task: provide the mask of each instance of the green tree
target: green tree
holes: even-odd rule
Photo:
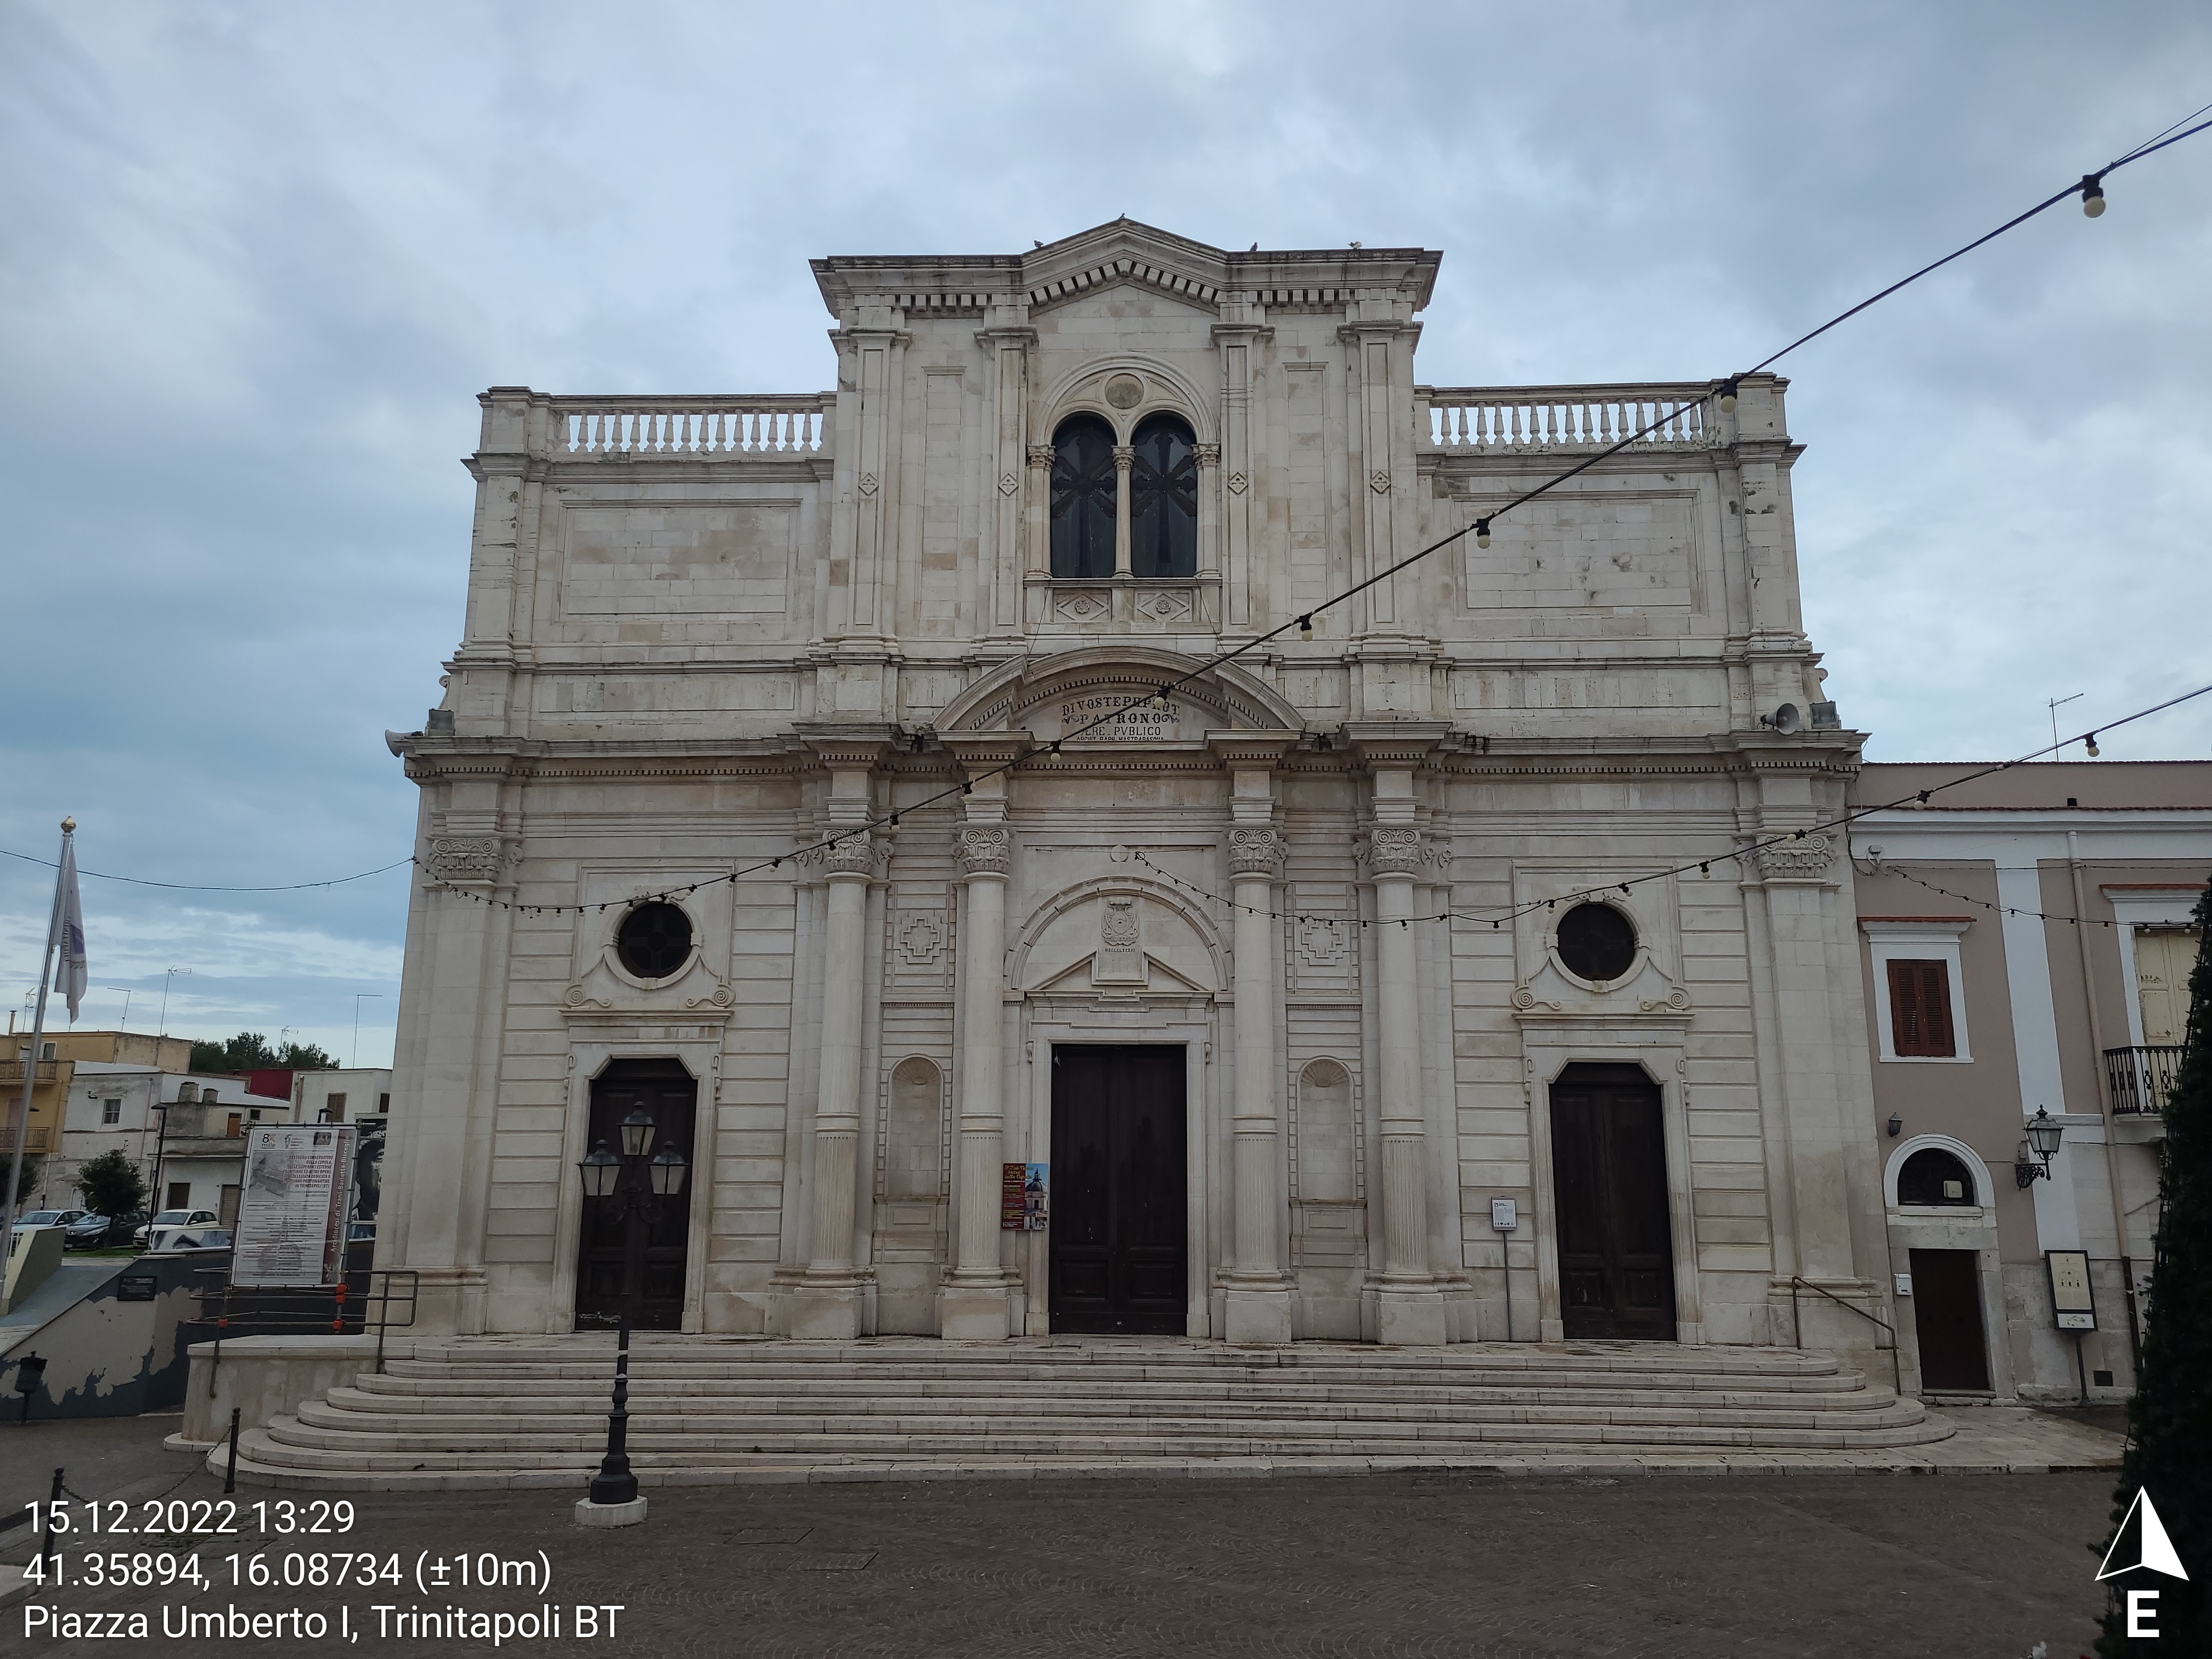
[[[122,1217],[144,1207],[146,1187],[138,1168],[119,1147],[103,1153],[82,1165],[73,1181],[87,1209],[110,1218]]]
[[[45,1159],[38,1155],[26,1153],[22,1160],[21,1174],[15,1195],[15,1206],[18,1213],[26,1204],[29,1194],[39,1188]],[[5,1168],[6,1158],[0,1157],[0,1168]]]
[[[196,1041],[191,1048],[191,1069],[195,1073],[237,1073],[257,1069],[327,1070],[337,1068],[337,1059],[315,1044],[289,1041],[280,1048],[272,1047],[264,1034],[243,1030],[226,1042]]]
[[[2136,1390],[2130,1404],[2130,1437],[2124,1456],[2106,1544],[2117,1533],[2140,1491],[2148,1490],[2189,1578],[2185,1582],[2137,1569],[2106,1581],[2110,1599],[2097,1649],[2103,1658],[2212,1651],[2212,1610],[2206,1595],[2212,1577],[2212,889],[2194,913],[2201,945],[2191,982],[2191,1004],[2184,1053],[2166,1108],[2160,1212]],[[2157,1590],[2157,1641],[2129,1638],[2126,1592]]]

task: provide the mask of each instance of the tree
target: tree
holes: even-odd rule
[[[86,1207],[95,1213],[112,1218],[122,1217],[145,1207],[146,1187],[138,1168],[122,1150],[117,1147],[101,1154],[82,1165],[73,1180]]]
[[[27,1201],[28,1195],[40,1186],[44,1159],[37,1155],[27,1153],[22,1159],[21,1174],[15,1195],[15,1207],[19,1212]],[[5,1168],[6,1158],[0,1157],[0,1168]]]
[[[192,1045],[191,1068],[195,1073],[239,1073],[258,1069],[322,1070],[337,1069],[337,1059],[315,1044],[288,1041],[281,1048],[272,1048],[264,1034],[243,1030],[226,1042],[197,1041]]]
[[[2110,1598],[2097,1650],[2106,1659],[2212,1650],[2212,1605],[2206,1597],[2212,1574],[2212,889],[2194,912],[2201,945],[2191,981],[2191,1005],[2183,1056],[2166,1105],[2160,1205],[2136,1390],[2130,1404],[2130,1429],[2107,1540],[2117,1534],[2140,1491],[2147,1490],[2190,1579],[2181,1581],[2138,1569],[2106,1581]],[[2157,1590],[2156,1642],[2128,1638],[2127,1591]]]

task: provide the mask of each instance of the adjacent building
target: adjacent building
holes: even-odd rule
[[[235,1217],[242,1183],[246,1129],[258,1122],[293,1121],[290,1101],[250,1093],[245,1079],[171,1071],[137,1064],[79,1060],[70,1079],[60,1147],[42,1174],[46,1203],[74,1206],[82,1204],[72,1179],[87,1161],[119,1148],[141,1171],[154,1207],[215,1209],[227,1226]]]
[[[191,1040],[117,1030],[44,1032],[37,1057],[30,1056],[28,1031],[10,1033],[11,1060],[0,1060],[0,1092],[4,1095],[0,1120],[6,1126],[0,1148],[12,1148],[27,1066],[33,1072],[31,1112],[24,1141],[27,1158],[40,1160],[39,1181],[31,1196],[34,1206],[71,1207],[76,1197],[64,1178],[64,1122],[79,1066],[86,1063],[184,1069],[190,1065]]]
[[[1897,1310],[1850,861],[1834,833],[1858,763],[1800,618],[1784,381],[1439,388],[1415,364],[1439,254],[1414,248],[1228,252],[1125,219],[1025,253],[816,260],[836,359],[834,391],[757,397],[484,393],[465,618],[438,708],[389,744],[422,792],[379,1263],[421,1273],[423,1328],[548,1332],[608,1322],[625,1301],[648,1326],[814,1336],[1156,1331],[1269,1344],[1309,1336],[1394,1343],[1596,1337],[1872,1348]],[[642,1108],[690,1178],[636,1234],[582,1191],[577,1164]],[[1487,525],[1516,493],[1587,460],[1575,480]]]
[[[2123,1396],[2131,1392],[2156,1220],[2163,1105],[2186,1030],[2189,975],[2200,944],[2191,918],[2212,872],[2212,762],[2032,763],[1948,788],[1969,766],[1869,764],[1852,786],[1856,806],[1905,804],[1860,818],[1851,831],[1875,1119],[1883,1124],[1881,1189],[1905,1361],[1924,1392],[2049,1399]],[[2093,1329],[2060,1329],[2047,1258],[2051,1252],[2087,1252]],[[2063,1130],[2048,1169],[2027,1142],[2025,1124],[2042,1110]]]

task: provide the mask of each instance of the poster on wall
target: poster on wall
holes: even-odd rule
[[[1039,1163],[1008,1163],[1002,1165],[1001,1231],[1043,1231],[1048,1227],[1048,1164]]]
[[[335,1284],[339,1276],[353,1171],[355,1129],[346,1125],[256,1125],[249,1131],[243,1189],[234,1238],[231,1283],[246,1287],[319,1287]]]

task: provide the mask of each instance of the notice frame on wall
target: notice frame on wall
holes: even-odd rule
[[[2045,1251],[2046,1268],[2057,1329],[2094,1332],[2097,1327],[2087,1252],[2079,1250]]]

